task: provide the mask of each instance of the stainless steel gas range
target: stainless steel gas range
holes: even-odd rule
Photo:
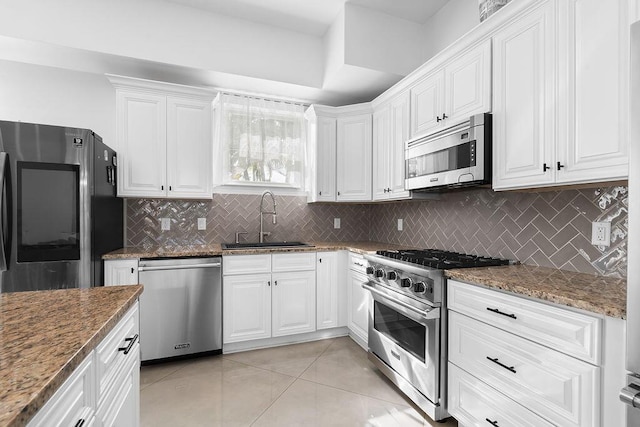
[[[374,255],[364,255],[369,262],[367,269],[368,282],[361,285],[371,293],[373,301],[369,311],[368,343],[370,360],[415,403],[432,419],[441,420],[449,416],[445,406],[446,386],[446,291],[444,269],[504,265],[509,264],[508,260],[481,257],[437,250],[404,250],[400,251],[379,251]]]

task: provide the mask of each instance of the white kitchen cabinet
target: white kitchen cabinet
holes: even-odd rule
[[[347,326],[346,315],[346,300],[347,296],[345,282],[346,263],[342,260],[346,253],[340,252],[318,252],[316,256],[316,286],[317,290],[316,297],[317,314],[316,327],[318,330],[323,329]]]
[[[619,180],[628,179],[628,146],[629,58],[629,27],[630,23],[629,0],[611,0],[606,2],[595,0],[570,0],[559,2],[560,38],[559,73],[563,90],[559,91],[559,135],[555,163],[557,184]]]
[[[368,337],[368,333],[369,311],[372,304],[371,294],[361,286],[367,282],[366,269],[367,263],[361,255],[349,253],[349,264],[347,289],[348,293],[347,299],[348,311],[348,318],[347,325],[350,332],[355,341],[363,347],[367,349]]]
[[[467,119],[472,115],[491,111],[491,40],[487,39],[469,50],[454,57],[442,66],[430,71],[424,78],[411,88],[410,92],[411,116],[411,129],[410,139],[418,138],[443,128],[454,125]]]
[[[616,351],[605,347],[603,337],[603,321],[601,317],[450,279],[447,284],[449,321],[448,357],[450,370],[448,393],[449,412],[464,425],[484,424],[486,417],[501,424],[531,425],[600,426],[603,410],[608,413],[611,427],[619,424],[612,412],[617,398],[608,396],[612,385],[605,390],[606,383],[612,381],[612,376],[623,376],[615,356]],[[619,336],[616,322],[606,322],[610,326],[608,342]],[[505,408],[503,412],[496,412],[497,407]],[[539,417],[546,422],[537,422]]]
[[[229,343],[271,337],[271,274],[259,274],[228,276],[224,276],[223,281],[223,343]]]
[[[77,425],[88,426],[128,426],[135,427],[139,425],[139,378],[140,360],[138,336],[139,332],[138,313],[138,303],[135,303],[118,323],[74,371],[31,420],[28,427],[43,426],[73,426]]]
[[[272,337],[316,331],[316,273],[314,269],[310,271],[302,271],[278,273],[272,273]]]
[[[224,344],[296,334],[316,331],[316,290],[315,253],[311,252],[286,254],[232,255],[223,257],[223,340]],[[255,274],[243,274],[251,271]]]
[[[308,182],[308,202],[327,201],[336,201],[336,179],[337,121],[335,116],[326,110],[332,110],[331,107],[312,106],[306,111],[305,116],[308,122],[309,143]]]
[[[119,285],[126,285],[137,284],[139,283],[138,274],[138,259],[124,259],[120,260],[104,260],[104,286]]]
[[[408,92],[404,92],[374,112],[373,119],[373,163],[375,172],[373,176],[373,200],[397,200],[411,198],[411,192],[405,190],[405,143],[408,139],[409,133],[409,122],[410,100]]]
[[[624,180],[628,174],[628,141],[627,132],[629,20],[629,2],[625,0],[606,2],[588,0],[554,1],[539,1],[537,6],[494,34],[494,164],[493,189],[500,190]]]
[[[118,195],[122,197],[135,197],[205,199],[212,197],[212,148],[211,111],[212,93],[204,89],[109,75],[110,80],[116,88],[116,102],[118,149]]]
[[[336,200],[348,202],[361,201],[370,201],[372,197],[372,117],[370,113],[346,116],[337,118],[337,191]]]

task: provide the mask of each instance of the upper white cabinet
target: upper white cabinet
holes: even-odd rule
[[[337,118],[337,201],[370,201],[372,196],[372,116],[368,111],[367,113]]]
[[[309,124],[309,143],[308,198],[308,202],[326,201],[330,202],[339,201],[351,202],[358,201],[372,201],[372,118],[370,104],[360,104],[345,107],[330,107],[318,105],[310,106],[305,115]]]
[[[211,110],[212,93],[203,89],[115,76],[108,77],[116,89],[116,102],[118,149],[118,196],[125,197],[184,198],[202,199],[212,197]]]
[[[411,88],[411,139],[425,135],[441,128],[450,126],[462,121],[472,115],[491,111],[491,40],[487,39],[464,53],[457,55],[440,67],[428,72],[426,76]]]
[[[494,36],[493,137],[493,150],[494,160],[493,189],[510,188],[550,184],[554,182],[553,151],[555,144],[555,128],[556,106],[554,97],[556,85],[555,63],[557,54],[557,40],[555,28],[555,1],[549,0],[540,3],[538,7],[506,26]]]
[[[309,201],[336,201],[336,155],[337,145],[336,118],[332,115],[323,115],[328,113],[325,108],[321,106],[311,106],[307,111],[305,115],[308,122],[309,143],[308,183],[309,181],[308,195]]]
[[[550,0],[537,2],[525,13],[518,16],[494,34],[494,98],[493,102],[494,148],[493,189],[529,188],[627,179],[628,170],[627,104],[628,98],[629,1],[625,0],[602,2],[594,0],[577,0],[561,1]]]
[[[405,190],[405,172],[404,149],[409,133],[409,121],[410,101],[408,92],[404,92],[376,110],[373,116],[373,163],[375,172],[373,176],[373,200],[392,200],[405,199],[411,197],[411,192]]]

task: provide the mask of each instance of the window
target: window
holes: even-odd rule
[[[255,185],[275,187],[302,188],[303,184],[306,137],[306,128],[304,116],[305,105],[256,98],[231,94],[220,94],[216,110],[218,147],[223,156],[221,164],[222,176],[217,181],[224,185]]]

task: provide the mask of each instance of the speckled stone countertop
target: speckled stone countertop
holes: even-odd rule
[[[126,247],[106,254],[101,258],[106,259],[123,259],[146,258],[169,257],[200,257],[239,254],[249,255],[251,254],[295,252],[347,250],[363,254],[374,252],[378,250],[393,249],[405,249],[410,247],[386,243],[362,241],[363,242],[306,242],[313,246],[305,247],[267,248],[223,250],[220,244],[216,244],[201,246],[163,247],[147,249],[134,247]]]
[[[24,292],[0,294],[0,426],[24,426],[64,382],[74,370],[111,330],[124,315],[143,291],[141,285]]]
[[[469,283],[482,285],[492,288],[511,292],[559,304],[613,317],[626,319],[626,279],[621,279],[598,276],[549,268],[523,265],[489,267],[449,270],[445,273],[448,277]]]

